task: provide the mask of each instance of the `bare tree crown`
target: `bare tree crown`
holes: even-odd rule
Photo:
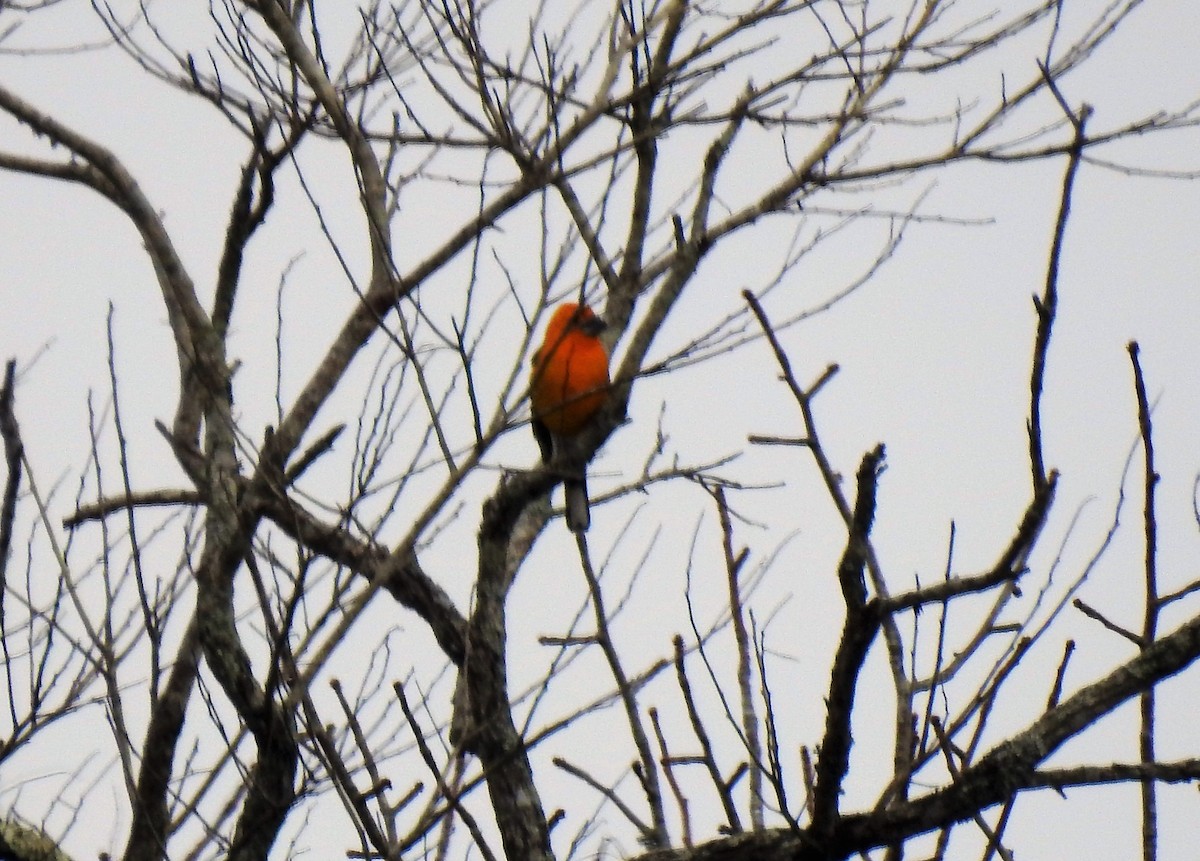
[[[1200,657],[1200,615],[1161,618],[1169,606],[1189,607],[1195,586],[1160,572],[1152,393],[1137,342],[1128,345],[1140,479],[1143,604],[1136,626],[1080,591],[1121,528],[1134,530],[1124,487],[1108,534],[1078,565],[1051,546],[1071,521],[1045,441],[1056,420],[1046,392],[1081,165],[1137,174],[1118,146],[1195,133],[1198,104],[1160,104],[1154,92],[1127,117],[1073,86],[1139,13],[1137,0],[1081,8],[1056,0],[994,5],[966,0],[656,0],[637,2],[213,0],[203,4],[93,3],[79,40],[63,46],[52,32],[79,4],[0,2],[0,191],[17,179],[79,186],[134,229],[175,352],[149,371],[175,388],[138,386],[122,353],[119,302],[95,326],[108,340],[86,428],[62,427],[91,453],[67,482],[49,478],[33,453],[22,385],[37,385],[36,356],[10,360],[0,396],[6,482],[0,513],[0,628],[6,689],[0,787],[54,749],[57,728],[68,726],[88,752],[43,804],[35,789],[5,795],[0,857],[263,858],[336,851],[355,857],[754,859],[953,857],[951,845],[1010,859],[1012,811],[1058,790],[1136,783],[1143,858],[1159,858],[1160,785],[1200,778],[1200,759],[1158,756],[1157,689]],[[953,520],[935,538],[945,564],[914,576],[876,536],[890,516],[887,439],[830,439],[841,357],[814,354],[815,327],[885,276],[912,230],[956,228],[979,220],[931,205],[932,179],[954,184],[968,167],[1006,177],[1040,162],[1055,183],[1031,217],[1052,225],[1039,249],[1039,281],[1013,287],[1033,300],[1021,346],[1020,459],[1004,465],[1024,504],[985,544],[988,564],[965,569]],[[146,88],[114,100],[158,99],[206,118],[213,141],[157,141],[155,159],[202,151],[234,179],[202,228],[222,237],[215,259],[195,260],[195,227],[159,205],[136,163],[119,155],[127,129],[79,126],[65,109],[5,82],[11,62],[78,68],[92,56],[134,71]],[[612,381],[542,464],[530,437],[530,363],[554,306],[586,303],[602,315]],[[1064,765],[1053,755],[1127,702],[1139,708],[1137,742],[1120,755]],[[1067,620],[1082,621],[1129,647],[1097,673],[1074,674]],[[566,533],[557,487],[576,488],[587,468],[603,528]],[[676,441],[664,405],[685,390],[697,436]],[[831,537],[795,558],[785,535],[800,528]],[[728,425],[741,434],[733,451],[703,445]],[[149,479],[141,465],[165,451],[173,467]],[[865,336],[850,345],[868,367],[878,356]],[[761,404],[772,398],[790,410],[785,427]],[[769,456],[770,488],[746,464]],[[153,403],[158,422],[130,420]]]

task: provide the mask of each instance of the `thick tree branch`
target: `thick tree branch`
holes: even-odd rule
[[[826,700],[826,719],[816,771],[811,830],[819,844],[830,840],[838,820],[843,781],[848,771],[851,743],[851,725],[857,682],[871,644],[879,630],[882,617],[877,602],[868,603],[865,573],[869,551],[869,534],[874,519],[878,477],[883,466],[884,447],[880,445],[863,457],[857,473],[857,495],[846,545],[837,573],[844,601],[846,615],[833,666],[829,691]]]
[[[2,501],[0,505],[0,631],[5,630],[4,606],[7,578],[7,566],[10,555],[22,469],[22,462],[24,450],[15,411],[15,359],[9,359],[6,364],[3,383],[0,387],[0,438],[3,442],[6,465],[6,474]]]
[[[828,861],[842,859],[962,821],[1021,792],[1047,788],[1150,779],[1174,782],[1200,779],[1200,763],[1192,759],[1176,763],[1139,763],[1040,771],[1037,767],[1066,741],[1094,724],[1098,719],[1151,686],[1191,665],[1200,655],[1200,616],[1163,638],[1101,680],[1087,686],[961,772],[959,781],[925,795],[875,812],[846,815],[836,822],[825,840],[815,844],[809,832],[786,829],[750,833],[704,843],[691,851],[667,850],[640,855],[636,861],[740,861],[748,857],[770,861]]]
[[[513,859],[553,859],[547,820],[524,745],[513,721],[507,683],[507,635],[505,606],[515,570],[509,547],[524,507],[519,497],[505,499],[499,494],[485,503],[479,537],[479,563],[474,609],[469,619],[464,665],[470,714],[462,743],[481,758],[487,780],[489,795],[507,858]]]
[[[142,761],[137,780],[133,808],[133,821],[123,857],[124,861],[154,861],[164,857],[170,832],[169,796],[174,775],[174,763],[189,704],[197,679],[199,655],[197,622],[194,616],[179,646],[175,662],[153,710],[142,748]]]

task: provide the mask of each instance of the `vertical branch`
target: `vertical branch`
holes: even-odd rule
[[[820,843],[829,837],[837,823],[843,782],[848,770],[851,744],[851,723],[857,679],[882,620],[878,607],[868,602],[865,575],[869,549],[868,538],[875,512],[877,484],[885,456],[882,444],[863,456],[857,475],[857,496],[846,547],[838,567],[838,575],[846,610],[845,622],[833,666],[827,704],[826,724],[817,765],[813,800],[812,831]]]
[[[1041,420],[1041,397],[1044,384],[1047,356],[1058,303],[1058,280],[1062,250],[1070,211],[1074,181],[1086,142],[1085,128],[1092,109],[1086,104],[1076,113],[1070,109],[1046,67],[1042,66],[1043,77],[1075,131],[1068,153],[1068,162],[1063,182],[1060,205],[1050,252],[1044,291],[1040,297],[1034,296],[1033,301],[1038,320],[1031,378],[1030,416],[1028,429],[1033,488],[1036,495],[1045,491],[1048,481],[1044,460]]]
[[[314,755],[328,774],[328,778],[337,789],[345,807],[352,816],[364,858],[372,850],[378,857],[387,858],[393,846],[391,829],[386,837],[367,803],[371,793],[379,792],[380,809],[385,825],[393,821],[387,814],[386,803],[382,797],[386,786],[374,781],[365,793],[358,788],[332,733],[332,726],[324,724],[307,690],[301,696],[300,714],[312,744]]]
[[[686,674],[684,660],[685,653],[683,638],[677,634],[673,640],[675,656],[674,660],[678,682],[693,730],[702,751],[702,760],[719,795],[725,812],[729,833],[739,833],[742,829],[731,792],[733,780],[726,781],[722,776],[715,757],[711,741],[705,729]]]
[[[295,772],[299,762],[299,748],[296,740],[294,706],[279,702],[255,678],[250,659],[237,628],[232,581],[241,561],[250,555],[250,527],[238,509],[238,503],[225,493],[237,492],[230,474],[214,467],[213,498],[208,508],[205,526],[205,544],[196,575],[197,587],[198,639],[207,665],[254,738],[258,757],[244,776],[246,792],[227,856],[233,861],[256,861],[267,856],[296,798]]]
[[[664,775],[675,799],[680,812],[681,830],[681,839],[683,846],[687,849],[693,848],[690,808],[688,801],[675,777],[673,768],[677,761],[670,754],[658,715],[657,709],[650,707],[649,714],[661,755],[660,761],[663,768]]]
[[[609,632],[606,611],[601,589],[588,555],[585,532],[578,532],[576,537],[583,569],[592,599],[596,624],[595,640],[600,647],[612,673],[626,713],[626,717],[638,754],[640,768],[637,772],[650,806],[652,827],[646,838],[647,845],[655,849],[668,847],[665,813],[654,755],[640,715],[635,690],[622,666]]]
[[[751,291],[745,289],[742,295],[756,317],[780,367],[782,379],[788,386],[800,410],[806,434],[803,443],[809,450],[817,466],[829,496],[846,526],[850,546],[855,546],[876,593],[885,600],[888,596],[887,585],[866,531],[859,531],[857,509],[853,510],[841,488],[841,477],[830,462],[819,437],[812,405],[813,398],[838,370],[837,364],[830,365],[823,374],[807,391],[800,386],[793,373],[790,362],[761,304]],[[895,617],[889,612],[882,612],[874,618],[873,624],[881,626],[888,653],[895,694],[895,707],[893,757],[893,772],[898,778],[897,785],[903,785],[907,778],[915,742],[915,731],[912,718],[914,690],[905,673],[903,643]],[[824,801],[836,805],[836,797],[827,797]],[[877,452],[880,463],[883,455],[881,446]],[[824,812],[828,816],[835,809],[827,807]],[[814,811],[821,809],[814,798]],[[828,760],[823,751],[820,763]]]
[[[99,565],[103,587],[102,614],[98,627],[99,639],[95,642],[97,663],[106,688],[105,707],[109,714],[109,723],[118,755],[127,792],[133,797],[133,753],[123,701],[123,690],[118,674],[120,651],[113,625],[117,604],[112,561],[113,552],[107,519],[101,519],[101,550],[99,557]],[[87,403],[91,459],[97,493],[103,496],[104,488],[102,461],[99,448],[99,427],[90,394]]]
[[[365,808],[365,794],[359,791],[336,749],[328,746],[324,751],[337,775],[334,779],[341,783],[343,792],[347,793],[357,805],[359,827],[369,834],[371,841],[382,854],[386,854],[398,842],[395,824],[386,795],[389,783],[381,777],[376,759],[355,709],[346,697],[339,678],[330,679],[330,687],[337,700],[357,748],[370,781],[367,794],[374,797],[379,807],[381,824]],[[304,708],[311,727],[320,727],[319,717],[309,695],[304,696]],[[414,727],[415,732],[420,733],[420,727]]]
[[[197,620],[193,617],[181,641],[176,658],[153,709],[142,748],[142,759],[135,789],[129,838],[122,858],[126,861],[155,861],[164,857],[170,825],[168,798],[171,789],[174,760],[191,696],[197,679],[199,655]]]
[[[1156,640],[1158,617],[1161,605],[1158,591],[1156,557],[1157,543],[1157,529],[1155,505],[1155,492],[1159,477],[1155,469],[1150,410],[1139,355],[1139,345],[1134,341],[1127,344],[1133,370],[1138,409],[1138,425],[1144,453],[1144,561],[1145,607],[1141,640],[1142,650],[1148,648]],[[1142,849],[1144,861],[1153,861],[1157,856],[1157,839],[1156,784],[1154,780],[1141,781],[1142,833]],[[1155,762],[1154,730],[1155,716],[1155,696],[1153,687],[1148,687],[1139,698],[1140,723],[1139,742],[1139,753],[1142,763],[1149,765]]]
[[[6,475],[2,501],[0,505],[0,635],[5,631],[4,596],[7,591],[7,564],[11,550],[11,544],[21,477],[23,447],[14,407],[15,359],[9,359],[6,364],[3,384],[0,388],[0,437],[3,441],[6,464]],[[0,637],[6,644],[8,639]]]
[[[732,525],[723,489],[719,486],[712,492],[717,505],[722,533],[722,544],[729,594],[731,621],[737,647],[737,680],[742,710],[742,727],[751,761],[754,765],[749,773],[750,816],[752,829],[757,831],[764,827],[763,782],[763,771],[757,764],[762,762],[762,747],[759,735],[759,723],[754,704],[752,688],[752,644],[745,622],[738,581],[738,574],[747,557],[745,550],[735,557],[732,544]]]
[[[225,239],[218,267],[212,314],[213,326],[219,336],[225,337],[232,316],[235,298],[249,241],[264,222],[275,200],[275,172],[288,156],[295,151],[313,119],[311,115],[303,122],[293,119],[283,141],[276,150],[268,145],[268,130],[251,115],[253,148],[243,167],[226,226]]]
[[[797,819],[790,811],[790,806],[787,796],[787,788],[779,742],[777,715],[773,700],[766,667],[766,633],[756,631],[753,614],[751,612],[751,624],[754,631],[755,652],[764,706],[764,722],[766,735],[767,773],[776,797],[777,810],[793,831],[800,831]]]
[[[130,551],[136,589],[138,595],[148,642],[150,659],[149,697],[150,707],[154,708],[162,675],[161,660],[161,633],[160,626],[146,587],[146,581],[142,565],[142,555],[133,506],[126,506],[126,512]],[[127,499],[132,497],[133,491],[129,466],[129,447],[121,415],[113,331],[114,306],[109,302],[106,324],[109,379],[112,398],[113,421],[116,434],[123,489]]]
[[[629,105],[628,123],[632,136],[637,165],[628,235],[623,246],[624,255],[619,276],[622,292],[616,301],[631,304],[640,285],[646,236],[650,223],[650,210],[653,186],[657,165],[657,137],[662,129],[656,128],[661,119],[654,114],[655,103],[668,81],[670,58],[687,9],[687,2],[676,0],[666,8],[663,31],[652,59],[650,53],[650,22],[643,20],[641,40],[632,41],[629,49],[632,78],[638,93]],[[631,2],[628,8],[622,7],[622,13],[631,36],[636,36],[633,6]],[[645,58],[645,69],[640,68],[639,55]]]
[[[534,780],[525,744],[515,726],[507,684],[505,604],[517,562],[511,556],[525,505],[520,501],[505,500],[500,493],[484,503],[478,539],[479,556],[474,609],[467,623],[465,653],[461,672],[465,674],[469,714],[461,741],[464,749],[479,755],[486,777],[489,796],[506,856],[534,861],[553,859],[544,807]]]
[[[9,643],[8,628],[5,612],[5,597],[8,591],[7,565],[11,552],[11,545],[22,471],[23,445],[15,412],[15,359],[9,359],[6,364],[3,384],[0,388],[0,437],[3,441],[6,465],[6,474],[2,500],[0,504],[0,649],[3,653],[5,667],[13,667]],[[16,700],[13,679],[13,674],[10,670],[5,677],[13,734],[18,724]],[[46,656],[50,652],[47,644]]]
[[[933,669],[931,673],[920,736],[915,753],[922,754],[926,751],[932,724],[934,705],[942,678],[950,595],[947,595],[940,604]],[[946,565],[943,572],[943,582],[949,583],[951,579],[956,533],[956,523],[951,521],[947,548]],[[914,679],[916,664],[914,659]],[[914,643],[916,638],[914,631]]]

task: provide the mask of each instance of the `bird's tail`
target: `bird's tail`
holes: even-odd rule
[[[586,477],[582,476],[577,478],[565,479],[563,483],[565,500],[565,512],[567,525],[571,531],[577,533],[586,531],[590,525],[590,508],[586,481]]]

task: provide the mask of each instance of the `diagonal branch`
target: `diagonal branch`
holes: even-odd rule
[[[177,348],[181,375],[181,394],[175,422],[175,436],[181,442],[193,442],[198,438],[201,416],[199,405],[203,391],[220,391],[224,383],[225,370],[211,366],[216,353],[211,342],[216,336],[197,297],[194,285],[183,264],[159,214],[142,192],[134,178],[112,152],[31,105],[0,85],[0,108],[41,136],[71,152],[78,159],[57,163],[0,154],[0,167],[45,175],[80,183],[97,191],[126,214],[139,232],[157,275]]]
[[[171,824],[168,800],[172,785],[173,765],[192,693],[197,681],[199,656],[197,623],[194,616],[180,643],[176,659],[151,715],[142,749],[142,760],[136,784],[132,824],[123,857],[124,861],[153,861],[164,857]]]
[[[1035,769],[1067,741],[1125,702],[1191,665],[1200,657],[1200,617],[1195,617],[1167,636],[1160,638],[1118,669],[1043,714],[1027,728],[995,748],[960,775],[958,783],[873,815],[846,817],[834,841],[838,851],[857,852],[966,819],[975,812],[1003,801],[1014,793],[1047,785]]]

